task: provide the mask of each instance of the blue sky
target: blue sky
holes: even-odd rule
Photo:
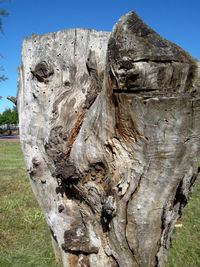
[[[4,34],[0,34],[0,52],[3,56],[0,60],[0,66],[3,65],[5,70],[4,74],[8,77],[7,81],[0,83],[0,95],[4,97],[0,102],[0,113],[6,109],[13,106],[12,103],[6,100],[6,96],[11,95],[16,96],[17,90],[17,68],[21,63],[21,45],[24,37],[30,36],[31,32],[35,34],[42,34],[72,28],[91,28],[97,30],[111,31],[113,26],[122,15],[133,9],[143,20],[146,23],[155,30],[163,37],[179,45],[184,49],[200,60],[200,0],[103,0],[99,1],[83,0],[18,0],[11,0],[9,1],[0,1],[0,8],[4,8],[9,12],[9,16],[3,19],[3,26]]]

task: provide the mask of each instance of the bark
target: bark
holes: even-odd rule
[[[11,96],[7,96],[7,99],[13,103],[13,104],[17,105],[17,99],[15,97]]]
[[[64,266],[127,266],[164,266],[174,226],[188,200],[199,171],[198,164],[200,153],[200,64],[193,57],[174,44],[164,39],[146,25],[133,11],[122,17],[116,24],[111,33],[84,29],[73,29],[39,36],[35,35],[24,39],[22,49],[22,64],[19,68],[17,105],[19,113],[21,145],[34,194],[44,214],[51,233],[56,257],[61,258]]]

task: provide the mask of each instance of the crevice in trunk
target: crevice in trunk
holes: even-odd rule
[[[52,227],[49,227],[51,235],[57,244],[58,242],[57,238],[55,234],[51,228]]]
[[[101,213],[101,217],[100,219],[103,231],[105,234],[105,232],[109,232],[110,230],[110,226],[109,226],[111,221],[113,217],[112,214],[108,214],[108,212],[103,208]]]
[[[111,267],[120,267],[120,266],[116,258],[112,255],[109,256],[111,257],[113,262],[111,263]]]
[[[134,63],[138,63],[142,62],[146,63],[150,62],[159,63],[173,63],[171,62],[185,63],[180,61],[173,59],[175,60],[171,59],[154,59],[146,58],[142,58],[137,60],[132,60],[121,62],[120,61],[120,65],[119,69],[128,70],[132,69]]]
[[[180,203],[180,206],[184,205],[182,206],[185,206],[186,205],[188,200],[183,192],[183,180],[181,180],[177,188],[173,203],[173,207],[178,203]]]
[[[139,190],[141,181],[143,174],[141,174],[139,178],[137,183],[137,187],[135,189],[131,194],[127,202],[126,201],[126,206],[125,210],[126,214],[125,217],[126,215],[125,220],[126,218],[125,227],[125,238],[128,248],[130,251],[137,265],[139,266],[139,264],[137,260],[133,250],[131,248],[129,244],[129,242],[127,237],[127,233],[128,217],[128,208],[130,201],[132,201],[134,194]]]
[[[142,89],[123,89],[125,90],[121,89],[113,89],[113,93],[122,94],[120,93],[131,94],[136,94],[145,93],[149,93],[157,91],[160,91],[157,89],[149,89],[146,88]]]

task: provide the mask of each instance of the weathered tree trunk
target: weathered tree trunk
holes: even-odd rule
[[[165,40],[142,22],[133,11],[121,18],[114,27],[112,33],[101,32],[85,29],[74,29],[38,36],[32,36],[23,40],[22,55],[22,65],[19,69],[18,93],[17,102],[19,114],[21,144],[33,191],[44,214],[52,236],[56,257],[61,257],[64,266],[124,266],[164,266],[167,251],[174,226],[188,200],[193,185],[198,175],[198,159],[200,155],[200,72],[199,63],[179,47]]]

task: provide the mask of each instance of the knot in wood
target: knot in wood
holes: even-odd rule
[[[62,164],[58,164],[56,169],[55,174],[58,180],[59,178],[63,181],[64,179],[65,181],[68,180],[70,182],[75,182],[79,180],[82,177],[79,171],[74,165],[73,163],[68,160],[65,160]]]
[[[34,77],[36,77],[36,79],[40,82],[48,82],[48,78],[52,75],[54,74],[54,73],[53,69],[51,65],[45,61],[42,61],[36,65],[34,70],[32,71],[31,71]]]

